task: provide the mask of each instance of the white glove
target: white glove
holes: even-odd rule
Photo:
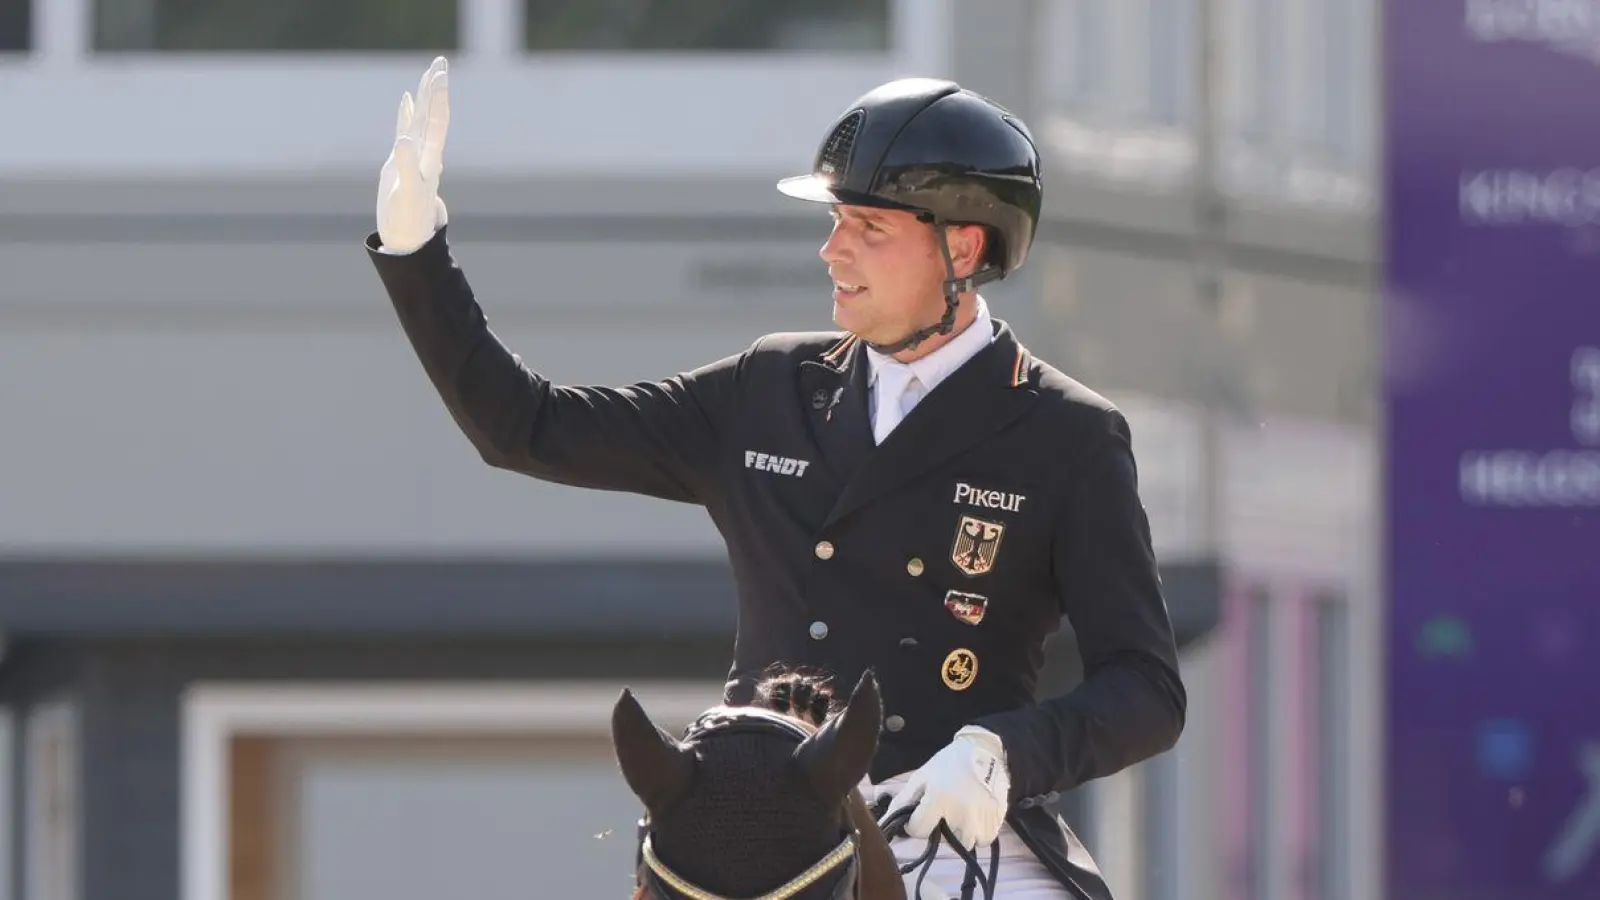
[[[905,826],[906,836],[914,838],[925,838],[932,834],[942,817],[960,844],[969,849],[987,846],[997,839],[1007,811],[1010,786],[1003,745],[999,737],[986,729],[967,725],[959,730],[952,741],[912,774],[906,784],[896,795],[886,815],[920,800]]]
[[[381,171],[376,204],[377,229],[383,252],[395,255],[409,254],[426,244],[448,220],[444,203],[438,194],[443,152],[449,121],[447,61],[442,56],[435,59],[422,77],[415,98],[408,92],[402,95],[393,148]]]

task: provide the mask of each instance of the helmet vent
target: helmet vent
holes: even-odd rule
[[[825,141],[818,158],[817,170],[819,174],[833,175],[845,171],[848,167],[856,138],[865,115],[864,110],[856,110],[844,118],[834,129]]]

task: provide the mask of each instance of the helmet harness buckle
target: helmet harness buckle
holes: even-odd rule
[[[918,346],[935,335],[950,334],[954,329],[960,294],[974,292],[980,285],[999,279],[1002,270],[992,265],[984,266],[972,275],[962,278],[956,276],[945,228],[949,224],[930,212],[918,211],[917,219],[931,227],[944,264],[946,276],[942,289],[945,302],[943,315],[937,323],[919,328],[897,341],[885,344],[864,341],[866,345],[885,355],[892,355]]]

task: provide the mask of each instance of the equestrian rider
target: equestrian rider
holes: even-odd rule
[[[784,195],[825,205],[833,225],[819,253],[831,278],[834,331],[770,334],[719,361],[656,381],[618,387],[557,385],[526,365],[495,337],[447,242],[448,213],[438,193],[448,109],[448,69],[441,58],[425,74],[417,97],[404,97],[396,141],[380,177],[376,229],[365,246],[420,363],[462,431],[489,465],[549,481],[700,505],[724,536],[738,590],[738,630],[726,699],[744,703],[756,678],[772,663],[815,667],[851,686],[870,667],[881,684],[885,716],[870,790],[894,796],[889,812],[917,803],[895,852],[913,858],[941,820],[965,847],[1000,847],[998,897],[1111,897],[1090,856],[1049,804],[1059,794],[1173,748],[1185,723],[1186,696],[1137,479],[1128,421],[1110,402],[1031,353],[979,292],[980,286],[1015,274],[1027,260],[1043,205],[1039,154],[1025,124],[998,104],[947,81],[911,77],[882,84],[848,105],[826,131],[810,172],[778,182]],[[1068,621],[1083,659],[1084,681],[1063,696],[1034,697],[1045,641]],[[948,853],[928,874],[948,895],[958,893],[965,866]]]

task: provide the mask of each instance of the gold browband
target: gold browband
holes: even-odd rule
[[[751,900],[786,900],[810,886],[835,867],[851,859],[856,854],[856,836],[853,832],[837,847],[826,856],[791,880],[778,888]],[[650,836],[646,835],[641,846],[643,859],[652,871],[673,889],[694,900],[733,900],[706,891],[688,882],[669,869],[654,853]]]

